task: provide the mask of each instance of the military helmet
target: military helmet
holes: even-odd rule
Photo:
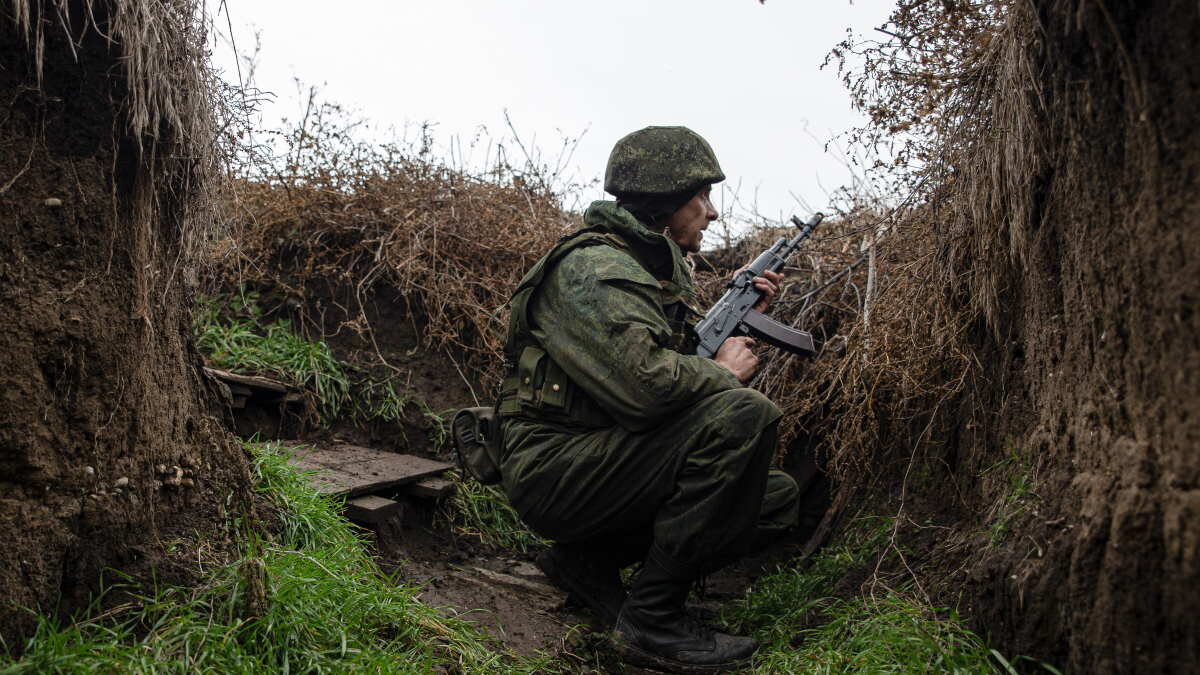
[[[688,128],[680,126],[668,127],[650,126],[627,135],[618,141],[611,152],[606,170],[604,186],[605,191],[617,196],[693,193],[706,186],[724,180],[725,176],[710,145],[700,136]]]

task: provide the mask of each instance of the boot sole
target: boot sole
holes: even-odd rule
[[[614,649],[621,657],[623,661],[630,665],[640,666],[683,675],[705,675],[713,673],[725,673],[745,668],[751,664],[750,656],[744,659],[716,664],[691,664],[667,658],[644,650],[636,645],[622,639],[614,633],[612,640],[612,645]]]

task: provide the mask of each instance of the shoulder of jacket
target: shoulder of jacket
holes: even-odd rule
[[[628,246],[602,245],[607,242],[595,241],[596,245],[582,246],[569,252],[559,264],[567,275],[578,277],[590,277],[600,281],[625,281],[660,288],[659,282],[641,266],[629,251]]]

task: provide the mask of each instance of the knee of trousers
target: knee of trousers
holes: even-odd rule
[[[738,438],[749,438],[759,434],[779,419],[782,414],[776,405],[764,395],[756,390],[747,388],[738,388],[722,391],[703,399],[698,407],[704,423],[710,424],[721,433]]]
[[[760,512],[759,528],[785,529],[796,526],[799,521],[799,489],[795,480],[783,471],[773,470],[768,473],[766,488]]]

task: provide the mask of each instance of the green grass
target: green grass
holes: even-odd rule
[[[773,648],[760,655],[756,665],[757,672],[857,673],[1001,673],[991,650],[951,612],[933,610],[899,591],[888,591],[878,598],[866,597],[833,601],[823,607],[823,615],[829,621],[818,628],[803,631],[804,641],[798,649]]]
[[[279,376],[311,391],[316,397],[322,419],[328,422],[337,417],[349,399],[350,382],[344,366],[333,355],[325,341],[309,341],[294,331],[289,321],[283,319],[263,324],[256,294],[249,293],[225,297],[204,299],[199,302],[194,317],[194,330],[197,340],[197,347],[214,367],[244,374],[262,374]]]
[[[122,611],[97,620],[58,624],[44,618],[20,660],[0,656],[0,673],[87,672],[197,672],[222,673],[436,672],[439,668],[472,672],[549,672],[557,669],[550,659],[528,660],[497,650],[466,622],[446,618],[417,600],[415,591],[383,576],[365,552],[358,533],[338,515],[335,503],[311,490],[273,446],[255,447],[254,469],[259,489],[281,508],[282,530],[278,535],[250,534],[244,539],[241,559],[213,570],[199,588],[163,587],[139,596]]]
[[[549,543],[528,529],[510,504],[502,488],[497,485],[484,485],[472,479],[462,479],[455,471],[452,475],[457,486],[454,494],[447,502],[444,512],[457,534],[475,537],[494,550],[513,550],[526,553],[536,549],[546,547]]]
[[[410,394],[397,392],[393,381],[389,378],[379,379],[367,377],[357,384],[354,391],[352,416],[356,422],[365,423],[376,421],[403,423],[405,418],[405,408],[415,402]]]
[[[829,597],[839,580],[848,573],[874,563],[887,544],[890,522],[871,518],[852,525],[840,544],[829,546],[806,564],[785,568],[758,581],[745,598],[722,611],[722,621],[730,630],[752,634],[762,645],[754,660],[753,672],[766,673],[1008,673],[1012,668],[948,610],[929,607],[903,589],[883,589],[878,596]]]
[[[1006,539],[1017,517],[1028,511],[1039,498],[1034,489],[1034,482],[1029,461],[1020,456],[1013,450],[1006,458],[992,465],[979,474],[982,477],[998,469],[1007,469],[1008,488],[1004,495],[993,507],[989,514],[989,521],[987,526],[988,538],[992,545],[998,545]]]
[[[418,400],[416,402],[427,425],[429,438],[433,444],[432,451],[439,452],[446,448],[450,440],[450,425],[449,418],[457,411],[453,409],[436,412],[426,403]]]

